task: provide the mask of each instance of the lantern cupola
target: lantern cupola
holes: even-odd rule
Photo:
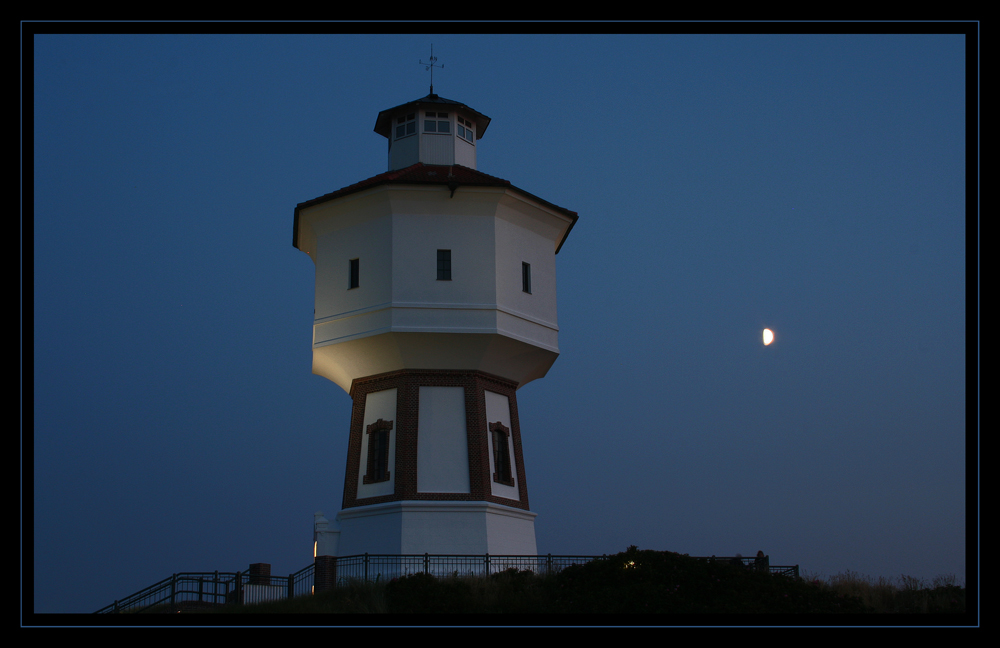
[[[476,170],[476,149],[478,140],[482,138],[490,122],[490,118],[459,102],[447,99],[432,93],[420,99],[380,112],[374,130],[388,140],[389,159],[388,170],[392,171],[407,167],[419,162],[429,165],[460,165]]]

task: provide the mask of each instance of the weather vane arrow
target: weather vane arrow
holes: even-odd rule
[[[419,60],[419,64],[426,66],[424,70],[430,70],[431,74],[430,94],[434,94],[433,87],[433,68],[438,67],[443,69],[444,65],[443,64],[439,66],[435,64],[438,59],[433,55],[433,44],[431,44],[431,55],[428,63]]]

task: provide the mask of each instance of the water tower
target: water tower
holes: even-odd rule
[[[353,398],[342,509],[335,517],[340,533],[336,555],[379,554],[461,554],[536,555],[534,513],[530,511],[516,390],[546,374],[558,355],[555,259],[578,215],[476,169],[477,148],[492,120],[470,107],[432,93],[379,113],[373,130],[388,140],[388,171],[295,207],[293,245],[310,256],[316,268],[312,371],[341,386]]]

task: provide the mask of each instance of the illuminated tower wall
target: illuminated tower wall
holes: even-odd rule
[[[296,206],[293,245],[311,257],[317,267],[312,371],[340,385],[353,399],[342,509],[335,518],[340,530],[338,554],[398,553],[535,555],[534,516],[529,505],[516,390],[545,375],[558,355],[555,257],[578,216],[476,169],[476,149],[491,119],[464,105],[433,94],[379,113],[374,130],[389,141],[389,171]]]

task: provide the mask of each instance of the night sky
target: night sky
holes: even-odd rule
[[[243,571],[249,563],[268,562],[279,576],[311,563],[313,514],[336,515],[342,499],[351,399],[343,389],[310,372],[315,265],[291,244],[294,206],[387,170],[387,140],[373,132],[377,112],[428,95],[430,47],[438,58],[433,90],[493,118],[478,148],[478,169],[580,215],[557,258],[560,357],[546,377],[517,392],[529,497],[540,553],[598,555],[637,547],[698,555],[769,554],[771,562],[824,578],[847,570],[874,577],[954,575],[965,584],[967,535],[976,536],[976,495],[978,410],[967,410],[967,391],[977,396],[978,339],[967,339],[967,324],[978,322],[977,265],[978,195],[967,196],[969,133],[967,104],[978,110],[977,79],[967,79],[968,25],[955,24],[953,33],[811,34],[75,34],[28,34],[23,149],[26,154],[23,232],[25,337],[22,424],[24,579],[33,581],[36,612],[91,612],[179,571]],[[769,347],[760,340],[766,326],[777,336]]]

